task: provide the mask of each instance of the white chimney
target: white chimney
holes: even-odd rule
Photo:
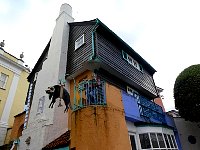
[[[60,9],[59,17],[56,19],[56,23],[51,40],[47,58],[43,63],[42,68],[38,73],[32,104],[27,127],[23,132],[22,139],[21,137],[20,141],[25,141],[29,137],[31,137],[31,141],[29,145],[24,142],[20,142],[19,149],[23,150],[28,149],[41,149],[47,144],[51,141],[56,138],[54,134],[50,136],[48,134],[54,133],[50,130],[56,130],[58,131],[57,135],[62,133],[58,133],[68,128],[67,116],[64,112],[65,107],[57,107],[57,104],[54,105],[54,108],[48,108],[50,103],[49,98],[45,91],[48,87],[53,85],[58,84],[60,79],[65,79],[66,68],[68,47],[69,33],[70,28],[68,23],[75,21],[72,16],[72,10],[71,6],[67,4],[63,4]],[[43,112],[38,114],[38,110],[39,102],[41,99],[44,101]],[[54,119],[59,116],[59,118],[65,118],[66,122],[63,121],[62,124]],[[66,83],[66,87],[69,88],[69,83]],[[62,129],[64,125],[65,129]]]

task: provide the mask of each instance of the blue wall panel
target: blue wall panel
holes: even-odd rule
[[[140,117],[139,107],[138,109],[137,99],[132,96],[131,96],[124,91],[122,91],[122,98],[124,106],[125,115],[128,120],[136,122],[139,121],[143,121],[145,120]]]
[[[167,125],[176,129],[175,123],[173,119],[174,118],[170,116],[166,114],[165,113],[165,118]]]
[[[140,115],[140,111],[138,105],[138,100],[134,97],[128,94],[127,93],[126,91],[122,91],[122,98],[124,106],[125,115],[126,119],[131,121],[134,122],[150,122],[154,123],[163,124],[163,123],[167,125],[176,129],[176,128],[173,118],[168,115],[164,113],[163,113],[165,122],[162,122],[158,119],[156,119],[152,117],[148,119],[144,120],[146,119]]]

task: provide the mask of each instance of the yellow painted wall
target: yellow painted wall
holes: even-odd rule
[[[15,62],[19,61],[18,60],[18,59],[6,52],[5,51],[3,55],[9,59]]]
[[[23,71],[20,76],[20,79],[19,79],[17,88],[14,99],[10,114],[8,123],[10,127],[11,126],[12,126],[14,122],[14,116],[22,112],[23,112],[26,98],[28,89],[28,86],[29,84],[27,80],[28,74],[27,72]]]
[[[9,116],[8,125],[9,125],[9,129],[6,136],[5,140],[5,144],[8,144],[10,141],[10,135],[14,121],[14,116],[22,112],[23,112],[28,88],[29,82],[28,84],[27,78],[29,74],[28,72],[22,70],[21,74],[18,76],[20,76],[18,82],[17,89],[15,93],[13,102]],[[4,73],[9,76],[6,84],[6,88],[4,89],[0,89],[0,117],[1,117],[6,103],[10,88],[12,84],[14,75],[14,72],[11,71],[7,68],[2,67],[4,66],[0,66],[0,72]],[[14,65],[18,62],[18,59],[8,53],[4,52],[3,55],[7,58],[11,60],[11,62],[6,62],[9,63],[10,63]],[[12,62],[14,61],[15,63]]]
[[[121,90],[107,83],[106,84],[106,96],[107,106],[89,106],[85,108],[80,109],[76,111],[71,113],[71,148],[76,147],[76,150],[130,150],[131,148],[127,127],[126,125],[124,112],[121,93]]]
[[[88,70],[89,71],[86,71],[80,75],[75,78],[76,85],[78,85],[79,82],[81,82],[81,80],[86,78],[87,79],[91,79],[93,74],[92,72]],[[70,92],[69,90],[71,105],[75,104],[74,103],[74,80],[71,80],[70,83]],[[68,124],[68,128],[71,129],[71,115],[69,115]],[[72,112],[69,108],[69,114],[73,113]],[[77,93],[76,96],[77,99],[79,97]]]
[[[11,71],[1,66],[0,67],[0,72],[4,73],[9,76],[8,77],[8,78],[7,82],[6,87],[5,89],[1,89],[0,87],[0,101],[1,99],[0,104],[0,118],[1,118],[3,111],[3,109],[5,105],[7,98],[9,92],[13,77],[14,73]]]

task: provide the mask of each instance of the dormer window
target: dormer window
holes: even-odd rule
[[[124,59],[130,64],[136,68],[141,71],[143,71],[143,69],[141,65],[128,54],[122,50],[122,55],[123,59]]]
[[[84,34],[78,38],[75,42],[75,50],[76,50],[80,47],[85,43],[84,40]]]

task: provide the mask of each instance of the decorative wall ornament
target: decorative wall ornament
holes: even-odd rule
[[[57,98],[61,99],[60,100],[60,102],[58,106],[59,107],[63,106],[61,104],[61,100],[62,98],[64,102],[66,107],[64,111],[64,112],[68,111],[68,110],[70,106],[70,96],[68,92],[63,86],[64,85],[55,85],[51,87],[47,87],[49,88],[46,90],[46,92],[49,96],[49,100],[53,99],[52,100],[49,106],[49,108],[53,108],[54,103],[55,103]]]
[[[31,140],[31,139],[30,135],[25,141],[27,145],[29,145]]]
[[[191,135],[188,136],[188,141],[192,144],[196,144],[196,140],[195,136]]]

